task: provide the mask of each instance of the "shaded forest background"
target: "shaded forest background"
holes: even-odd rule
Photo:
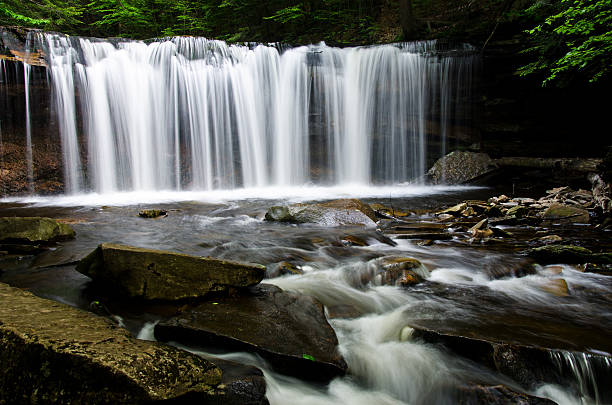
[[[221,39],[231,42],[273,42],[306,43],[324,41],[336,45],[355,45],[429,38],[459,38],[464,41],[472,39],[483,40],[498,23],[530,27],[550,11],[551,4],[522,0],[310,0],[302,1],[286,0],[24,0],[5,0],[0,3],[0,25],[24,25],[76,35],[104,37],[126,37],[140,39],[179,35],[195,35]]]

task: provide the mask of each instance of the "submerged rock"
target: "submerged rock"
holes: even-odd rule
[[[439,159],[427,173],[428,180],[433,184],[460,184],[468,182],[475,179],[496,169],[497,167],[493,160],[487,154],[463,151],[454,151]]]
[[[225,297],[212,302],[203,303],[185,310],[180,315],[155,325],[155,337],[162,341],[174,341],[202,346],[220,347],[231,350],[241,350],[254,351],[269,361],[272,366],[280,372],[308,379],[326,381],[334,377],[345,373],[347,366],[337,350],[338,340],[333,330],[326,319],[322,305],[312,297],[291,292],[286,292],[275,286],[262,284],[233,297]]]
[[[359,225],[363,225],[371,227],[375,227],[376,216],[375,212],[366,204],[356,199],[342,199],[322,203],[294,204],[287,206],[277,206],[271,207],[266,213],[264,218],[268,221],[272,221],[294,223],[311,223],[326,226]]]
[[[186,298],[202,297],[210,292],[221,292],[233,288],[249,287],[258,283],[265,277],[265,266],[188,255],[179,253],[141,248],[107,243],[103,243],[79,263],[75,269],[99,282],[115,287],[127,296],[146,299],[174,300]]]
[[[20,244],[27,244],[46,243],[75,238],[75,232],[69,225],[59,222],[54,219],[41,217],[2,217],[0,220],[0,242],[14,242]]]
[[[0,403],[79,403],[96,404],[119,403],[131,404],[152,403],[173,400],[183,403],[199,403],[222,402],[223,392],[219,387],[222,380],[222,372],[216,365],[197,356],[170,346],[134,339],[126,330],[119,328],[104,318],[59,303],[36,297],[30,293],[0,283],[0,388]]]

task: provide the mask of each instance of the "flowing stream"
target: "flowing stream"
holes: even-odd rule
[[[511,339],[518,336],[537,345],[542,338],[549,342],[573,342],[575,349],[550,352],[550,356],[569,376],[566,384],[541,384],[529,393],[551,398],[562,405],[579,404],[590,405],[611,403],[605,395],[607,383],[593,371],[598,367],[610,370],[610,364],[602,364],[602,347],[606,347],[612,322],[609,297],[612,283],[608,277],[580,272],[570,266],[562,266],[562,273],[572,294],[559,298],[545,289],[557,267],[539,267],[534,274],[516,278],[511,270],[521,266],[523,258],[497,249],[460,246],[450,241],[422,247],[413,241],[396,239],[397,246],[380,243],[375,229],[346,227],[333,228],[310,225],[289,225],[263,221],[268,206],[290,202],[351,196],[344,190],[317,187],[301,197],[271,196],[265,198],[228,193],[214,195],[182,193],[173,195],[178,202],[170,202],[170,194],[149,207],[168,209],[168,217],[158,220],[141,219],[136,214],[144,206],[112,195],[89,196],[78,203],[77,197],[40,197],[0,204],[1,215],[39,215],[70,219],[79,237],[37,257],[0,263],[6,271],[0,277],[0,281],[32,290],[40,295],[84,308],[93,300],[102,299],[88,291],[88,278],[77,273],[71,263],[89,252],[102,241],[259,263],[271,268],[281,261],[294,262],[304,273],[263,280],[285,289],[312,295],[322,302],[329,312],[329,319],[338,336],[341,352],[349,365],[349,374],[322,385],[278,374],[262,359],[250,353],[226,353],[191,347],[186,349],[210,357],[218,357],[255,365],[263,369],[268,387],[267,396],[272,404],[294,403],[299,404],[456,404],[457,389],[467,383],[491,385],[503,384],[520,392],[526,392],[518,383],[490,369],[431,344],[412,339],[409,324],[425,322],[449,330],[474,330],[485,335],[493,330]],[[491,190],[414,187],[387,188],[384,193],[375,188],[359,191],[366,202],[385,201],[398,209],[429,210],[439,205],[489,194]],[[408,289],[381,284],[375,275],[381,258],[398,256],[418,258],[427,269],[425,283]],[[141,339],[153,339],[152,330],[160,315],[135,308],[113,308],[114,317]],[[345,235],[354,235],[368,241],[369,247],[347,246],[338,243]],[[414,218],[415,222],[432,220],[424,214]],[[586,228],[582,237],[590,236]]]

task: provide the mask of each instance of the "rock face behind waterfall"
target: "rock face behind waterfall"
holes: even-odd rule
[[[125,294],[131,297],[147,299],[173,300],[200,297],[210,292],[221,292],[233,288],[247,287],[259,283],[265,275],[265,267],[262,266],[188,255],[179,253],[103,243],[77,265],[77,270],[95,280],[118,288]]]
[[[323,203],[295,204],[287,206],[276,206],[269,209],[265,216],[265,220],[272,221],[294,223],[312,223],[324,226],[361,225],[372,227],[375,226],[376,216],[375,212],[366,204],[356,199],[341,199]]]
[[[88,404],[119,403],[133,404],[162,402],[173,400],[183,403],[220,403],[224,395],[221,370],[215,365],[199,357],[175,348],[154,342],[143,341],[132,338],[129,333],[101,317],[59,303],[36,297],[32,294],[0,283],[0,381],[0,403],[52,403],[67,404],[84,403]]]
[[[283,373],[313,380],[328,380],[345,372],[347,367],[345,362],[337,351],[338,339],[325,317],[323,307],[319,302],[309,296],[283,291],[275,286],[262,284],[246,291],[238,296],[221,298],[213,302],[206,302],[185,310],[180,315],[158,324],[155,329],[155,337],[162,341],[177,341],[187,344],[221,347],[231,350],[241,350],[254,351],[268,360],[275,369]]]

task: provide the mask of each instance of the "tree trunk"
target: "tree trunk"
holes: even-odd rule
[[[402,29],[403,39],[406,40],[414,39],[416,32],[416,20],[414,15],[413,8],[412,0],[399,0],[400,17],[400,21]]]

